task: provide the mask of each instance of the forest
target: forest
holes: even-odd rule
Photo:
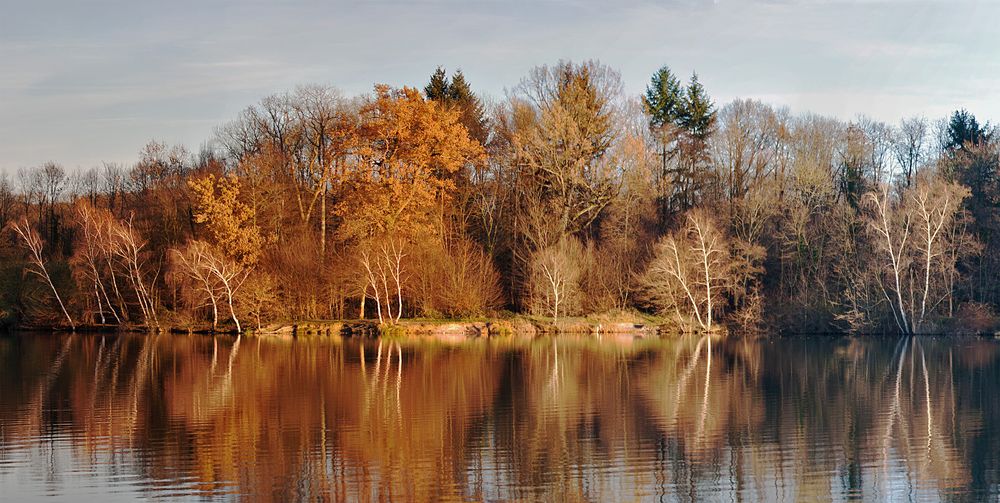
[[[334,87],[313,84],[265,97],[219,127],[196,152],[154,140],[139,149],[137,162],[68,170],[55,161],[0,177],[0,318],[7,327],[118,327],[153,331],[195,326],[240,333],[288,320],[367,319],[389,327],[407,318],[458,319],[528,316],[554,323],[581,316],[628,320],[646,317],[677,331],[767,331],[789,333],[985,333],[1000,326],[1000,134],[963,108],[944,118],[908,117],[892,125],[861,115],[848,122],[745,99],[717,104],[695,73],[686,79],[665,66],[652,75],[642,96],[627,95],[619,73],[602,63],[561,61],[533,69],[499,99],[476,93],[461,71],[434,70],[425,86],[396,88],[377,84],[367,95],[347,96]]]

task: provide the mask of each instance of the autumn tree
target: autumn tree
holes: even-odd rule
[[[544,66],[535,68],[521,84],[514,106],[514,114],[522,114],[522,125],[514,134],[515,161],[526,174],[524,204],[541,205],[549,215],[554,229],[551,239],[545,237],[537,230],[525,234],[529,252],[546,247],[562,239],[589,229],[618,192],[620,183],[616,175],[618,163],[610,151],[617,136],[617,110],[621,84],[618,74],[597,62],[590,61],[580,64],[561,62],[553,67]]]
[[[426,98],[440,103],[446,107],[457,110],[459,114],[459,120],[466,129],[470,137],[482,145],[486,145],[488,138],[489,126],[482,101],[475,95],[461,70],[456,70],[449,79],[444,68],[438,67],[432,75],[428,84],[424,89]]]
[[[273,230],[278,233],[283,225],[308,229],[319,244],[318,251],[321,256],[325,254],[330,233],[329,200],[346,162],[346,156],[355,134],[357,111],[353,101],[346,98],[336,89],[326,86],[311,85],[299,87],[295,92],[268,96],[258,104],[243,111],[238,119],[220,128],[217,135],[240,172],[245,172],[251,194],[266,197],[267,191],[290,200],[289,209],[293,215],[288,222],[277,222]],[[255,210],[268,201],[255,196],[252,201]]]
[[[450,203],[455,184],[453,174],[469,163],[479,161],[484,154],[482,148],[470,138],[455,112],[423,98],[417,90],[410,88],[394,89],[379,84],[372,100],[362,107],[358,139],[352,153],[353,164],[348,168],[335,212],[341,218],[340,233],[342,239],[358,242],[363,250],[361,262],[370,281],[365,295],[374,295],[377,304],[390,313],[389,319],[401,317],[404,274],[403,258],[410,243],[419,236],[440,236],[444,233],[442,216]]]
[[[590,61],[538,67],[496,103],[475,95],[463,72],[436,71],[423,91],[377,86],[371,95],[352,97],[326,86],[308,85],[264,98],[217,131],[215,141],[195,151],[154,141],[141,148],[135,162],[72,172],[52,163],[19,170],[9,181],[0,177],[0,223],[30,221],[45,250],[29,261],[34,272],[47,273],[72,321],[156,327],[185,308],[217,326],[231,318],[240,331],[253,318],[258,327],[269,317],[310,318],[378,315],[385,324],[413,315],[440,316],[484,315],[502,307],[560,318],[580,313],[653,309],[670,314],[686,328],[713,330],[723,321],[735,325],[759,318],[792,331],[892,329],[910,333],[960,326],[946,320],[955,312],[988,312],[1000,303],[1000,144],[994,128],[964,109],[939,122],[933,133],[923,119],[907,119],[895,127],[861,115],[849,122],[809,114],[797,115],[750,99],[716,105],[696,75],[684,81],[666,66],[656,71],[642,96],[626,96],[617,72]],[[56,303],[40,302],[41,282],[22,291],[11,287],[0,310],[22,310],[33,301],[57,313]],[[0,268],[13,281],[23,270],[20,251],[7,250],[9,264]],[[77,288],[65,288],[61,267],[68,263]]]
[[[173,250],[172,255],[175,270],[194,284],[212,306],[213,328],[218,324],[218,303],[225,301],[238,333],[242,331],[236,307],[239,292],[255,269],[266,241],[256,221],[254,209],[242,201],[240,195],[241,181],[232,174],[217,178],[213,175],[188,182],[195,196],[195,221],[206,225],[212,244],[194,239],[183,248]]]
[[[472,140],[485,148],[490,141],[490,122],[486,115],[484,106],[479,97],[475,95],[461,70],[455,71],[449,80],[444,68],[438,67],[424,91],[427,99],[435,102],[445,109],[457,113],[459,121]],[[460,241],[470,226],[472,219],[476,217],[476,206],[484,195],[482,189],[487,175],[487,160],[485,156],[476,161],[468,164],[451,175],[454,181],[455,187],[452,193],[452,203],[445,208],[445,213],[442,217],[445,223],[444,236],[445,241]]]
[[[194,195],[195,205],[194,219],[196,223],[204,224],[212,241],[227,255],[244,265],[251,266],[257,262],[265,242],[260,229],[256,224],[254,209],[240,200],[241,180],[232,174],[221,177],[211,175],[188,182]]]

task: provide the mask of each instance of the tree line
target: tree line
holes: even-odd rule
[[[915,116],[891,125],[863,116],[846,122],[741,98],[718,106],[695,74],[685,83],[666,65],[653,75],[641,97],[628,95],[616,70],[595,61],[537,66],[500,100],[476,95],[462,73],[437,68],[424,88],[378,86],[362,96],[346,96],[333,87],[312,85],[264,98],[221,127],[197,153],[154,141],[143,147],[134,165],[110,164],[72,172],[53,162],[0,177],[0,222],[8,231],[0,249],[0,313],[8,325],[110,325],[160,328],[197,325],[239,331],[281,320],[366,318],[390,325],[408,317],[456,318],[524,313],[552,320],[591,314],[621,320],[654,313],[679,330],[710,331],[716,329],[925,333],[993,331],[1000,292],[994,280],[1000,267],[1000,142],[995,128],[962,109],[937,122]]]

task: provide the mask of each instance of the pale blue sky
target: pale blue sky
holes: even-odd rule
[[[54,160],[74,169],[105,161],[133,162],[140,147],[151,139],[187,145],[193,151],[213,134],[213,129],[265,95],[309,83],[331,84],[350,94],[367,92],[375,82],[423,86],[436,65],[462,69],[477,92],[499,97],[537,64],[595,58],[621,71],[628,93],[640,93],[654,70],[665,63],[684,76],[695,70],[718,103],[742,96],[847,119],[862,113],[891,122],[912,114],[937,118],[963,106],[984,120],[1000,120],[1000,1],[823,0],[499,1],[370,1],[364,2],[63,0],[8,1],[0,7],[0,168],[8,170]]]

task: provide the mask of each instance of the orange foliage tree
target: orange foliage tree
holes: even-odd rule
[[[253,265],[259,256],[264,242],[261,232],[255,221],[255,215],[253,209],[239,199],[241,186],[239,178],[233,175],[217,177],[211,174],[203,178],[190,181],[189,185],[195,195],[196,209],[193,217],[197,223],[205,224],[212,240],[226,255],[246,265]]]
[[[196,208],[194,218],[196,222],[205,224],[214,246],[198,240],[192,240],[184,249],[175,249],[173,255],[174,263],[177,269],[200,285],[211,302],[213,315],[213,328],[217,322],[217,299],[223,299],[227,302],[230,314],[238,332],[242,331],[235,303],[239,292],[257,264],[265,239],[256,223],[254,209],[240,200],[240,180],[232,175],[217,178],[212,174],[201,179],[189,181],[189,185],[195,195]]]
[[[351,157],[353,161],[345,174],[340,199],[334,212],[342,219],[341,230],[345,239],[356,241],[361,247],[361,260],[368,277],[364,296],[375,300],[381,322],[398,320],[402,316],[403,266],[407,246],[420,236],[440,237],[443,232],[445,210],[452,201],[456,178],[465,167],[484,158],[485,154],[480,144],[471,139],[460,121],[459,114],[423,97],[415,88],[394,89],[384,85],[377,85],[374,98],[360,109],[361,119]]]

